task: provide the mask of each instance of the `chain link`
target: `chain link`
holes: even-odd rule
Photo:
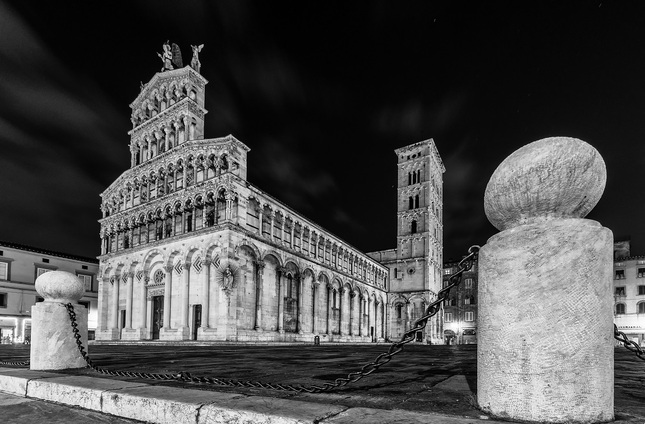
[[[479,251],[480,247],[475,245],[469,248],[468,253],[458,264],[458,270],[449,277],[449,284],[440,290],[435,301],[429,304],[424,315],[415,322],[414,326],[403,335],[399,341],[392,344],[387,351],[377,356],[375,360],[366,364],[359,370],[348,374],[346,378],[336,378],[334,382],[308,386],[259,382],[234,380],[192,375],[186,372],[181,372],[174,374],[167,374],[145,373],[126,371],[113,371],[98,367],[90,359],[83,346],[76,321],[76,314],[71,303],[65,304],[71,321],[72,330],[79,350],[88,367],[100,373],[114,376],[133,377],[147,379],[181,381],[231,387],[239,387],[260,388],[293,392],[322,393],[353,383],[375,372],[382,366],[390,362],[394,356],[402,351],[405,345],[415,340],[416,333],[424,329],[428,320],[439,312],[442,304],[448,297],[450,290],[460,284],[462,274],[471,269]]]
[[[614,338],[619,341],[623,343],[624,347],[636,354],[638,358],[645,361],[645,353],[637,343],[627,338],[626,334],[618,330],[617,326],[614,323]]]

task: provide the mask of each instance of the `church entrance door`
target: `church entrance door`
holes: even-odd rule
[[[160,330],[163,326],[164,297],[165,296],[153,296],[153,306],[152,329],[152,339],[159,339],[159,334]]]
[[[202,315],[202,306],[203,305],[199,304],[193,306],[193,318],[192,335],[191,339],[193,340],[197,340],[197,338],[198,328],[201,327]]]

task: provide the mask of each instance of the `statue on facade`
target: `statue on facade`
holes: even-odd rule
[[[193,56],[191,62],[191,66],[195,71],[200,72],[201,64],[199,60],[199,56],[198,56],[204,46],[202,43],[201,45],[197,46],[195,46],[191,45]]]
[[[170,41],[165,41],[167,42],[163,44],[163,53],[157,53],[158,55],[161,59],[163,63],[163,68],[162,66],[161,72],[168,70],[172,70],[173,69],[172,62],[173,56],[169,42]]]
[[[172,50],[172,61],[173,65],[177,68],[181,68],[183,67],[183,63],[181,51],[179,47],[175,42],[174,44],[173,42],[171,52]]]

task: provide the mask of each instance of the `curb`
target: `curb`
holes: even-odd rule
[[[398,410],[387,410],[344,406],[251,395],[176,388],[85,376],[72,376],[44,371],[34,371],[22,369],[0,368],[0,391],[24,397],[42,400],[95,411],[120,417],[153,423],[192,424],[225,423],[290,424],[348,424],[352,423],[387,424],[474,424],[482,422],[502,424],[482,415],[482,419]]]

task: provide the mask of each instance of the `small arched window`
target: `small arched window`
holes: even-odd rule
[[[408,185],[411,185],[412,183],[412,174],[410,173],[408,173]]]
[[[641,314],[645,314],[645,302],[640,302],[638,305],[638,313]]]
[[[409,199],[409,209],[413,209],[414,206],[414,202],[413,197],[410,196]]]
[[[621,315],[625,314],[625,304],[621,303],[619,303],[615,305],[615,314],[617,315]]]
[[[417,195],[419,194],[415,195],[415,208],[419,208],[419,195]]]
[[[401,304],[397,304],[396,309],[396,313],[397,319],[402,319],[402,311],[403,305]]]
[[[417,221],[415,220],[414,219],[411,223],[411,233],[414,234],[417,232]]]

